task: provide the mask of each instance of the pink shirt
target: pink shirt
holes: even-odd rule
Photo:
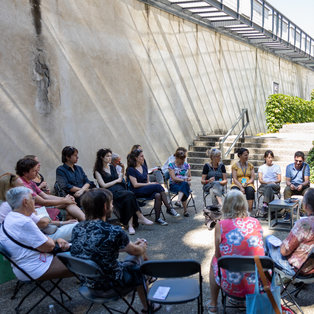
[[[28,181],[30,182],[26,181],[23,177],[20,177],[22,181],[24,186],[32,190],[33,191],[32,196],[36,196],[40,194],[42,192],[38,187],[33,181]]]
[[[282,244],[285,248],[289,254],[288,259],[289,263],[298,269],[300,268],[306,259],[309,253],[314,246],[314,216],[310,216],[305,218],[299,219],[291,230],[289,234]],[[309,260],[309,263],[305,265],[302,272],[306,274],[314,274],[314,265]]]

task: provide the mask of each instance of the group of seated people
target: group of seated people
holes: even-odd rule
[[[203,190],[207,192],[211,191],[213,205],[222,205],[222,197],[224,193],[224,188],[227,184],[226,168],[221,161],[221,151],[215,148],[207,151],[210,162],[205,164],[203,168],[201,183],[203,184]],[[248,204],[249,213],[252,214],[256,188],[254,183],[255,177],[254,165],[248,161],[249,155],[249,150],[245,148],[241,148],[236,152],[240,160],[232,165],[232,180],[231,189],[235,189],[241,191],[246,197]],[[264,164],[258,167],[258,180],[260,184],[258,188],[258,192],[263,195],[263,204],[261,210],[262,214],[266,217],[268,210],[268,204],[274,199],[274,195],[280,193],[281,171],[280,166],[273,163],[274,158],[274,154],[271,150],[267,150],[264,155]],[[310,167],[305,161],[305,156],[303,152],[297,151],[294,156],[295,162],[286,166],[286,186],[284,192],[284,199],[288,199],[295,195],[304,195],[307,190],[310,186]],[[286,220],[290,220],[289,213],[286,213]]]
[[[168,166],[161,178],[157,172],[150,178],[141,147],[133,147],[127,157],[126,181],[124,177],[124,166],[115,154],[116,164],[112,161],[112,153],[110,149],[100,149],[97,153],[94,169],[94,176],[101,188],[95,188],[94,183],[88,179],[82,168],[76,164],[78,160],[78,152],[76,148],[68,146],[62,150],[62,165],[56,169],[57,181],[67,194],[63,197],[51,195],[42,175],[39,175],[40,165],[36,156],[28,155],[18,161],[16,167],[16,175],[8,173],[0,177],[0,197],[2,201],[0,208],[0,241],[10,253],[14,261],[35,279],[45,280],[73,276],[52,252],[57,244],[62,251],[70,249],[73,256],[93,260],[103,268],[105,276],[100,282],[90,281],[84,283],[91,288],[101,290],[109,289],[108,282],[113,282],[116,288],[136,287],[143,306],[143,313],[147,312],[143,280],[139,267],[143,260],[147,259],[147,242],[143,238],[132,243],[122,228],[108,223],[108,219],[111,215],[113,206],[119,211],[123,224],[127,225],[129,234],[134,234],[134,226],[139,223],[149,225],[154,223],[143,216],[136,198],[141,197],[155,199],[156,223],[164,225],[160,215],[162,203],[166,206],[168,214],[176,217],[180,216],[169,204],[162,182],[165,178],[170,180],[170,189],[177,194],[183,207],[183,213],[187,214],[186,202],[190,193],[191,173],[189,164],[185,162],[187,150],[181,147],[167,160]],[[283,195],[290,197],[294,193],[304,195],[303,202],[306,217],[296,222],[292,230],[279,248],[274,247],[270,241],[263,242],[262,228],[258,220],[250,216],[251,197],[254,192],[254,167],[248,161],[249,150],[243,148],[238,151],[239,162],[232,167],[233,184],[230,192],[226,194],[223,201],[224,187],[227,183],[226,170],[221,162],[221,152],[217,149],[212,149],[209,156],[212,162],[204,166],[202,181],[205,190],[213,189],[213,200],[222,206],[223,217],[215,228],[215,254],[211,263],[210,276],[211,301],[208,310],[213,313],[217,312],[217,301],[220,285],[226,287],[236,296],[254,292],[254,280],[248,275],[246,280],[239,281],[225,273],[219,282],[217,274],[217,258],[225,255],[262,256],[266,254],[273,258],[276,264],[291,274],[301,266],[314,245],[314,189],[307,188],[309,174],[301,152],[295,153],[295,163],[287,167],[287,186]],[[273,165],[273,153],[268,150],[265,154],[265,164],[259,168],[260,188],[263,187],[265,204],[271,201],[273,197],[268,189],[274,192],[278,191],[277,186],[280,182],[280,168]],[[314,264],[309,264],[303,269],[304,274],[314,274]],[[120,250],[130,254],[124,262],[118,260]],[[49,216],[39,214],[40,210],[35,206],[45,206]],[[27,279],[18,269],[13,268],[17,277],[22,280]],[[66,219],[62,219],[60,210],[65,210]],[[53,226],[58,227],[52,231],[46,229]],[[160,309],[156,303],[155,310]],[[149,180],[160,180],[153,183]]]

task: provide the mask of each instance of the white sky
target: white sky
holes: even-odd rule
[[[314,0],[265,0],[270,4],[276,9],[283,14],[294,23],[298,26],[309,35],[314,39]]]

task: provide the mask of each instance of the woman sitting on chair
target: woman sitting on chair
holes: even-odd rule
[[[155,167],[152,171],[149,172],[149,180],[151,182],[156,182],[160,184],[164,184],[164,180],[163,175],[159,167]],[[132,152],[138,150],[142,150],[143,152],[143,148],[138,144],[134,144],[136,145],[133,145],[130,152],[127,156],[127,162]],[[143,164],[147,169],[149,171],[149,169],[146,161],[144,157],[144,162]]]
[[[190,189],[191,180],[191,176],[190,165],[185,162],[186,157],[186,153],[182,151],[177,151],[175,154],[175,161],[168,166],[170,177],[170,192],[178,193],[178,197],[177,202],[182,202],[183,210],[183,214],[185,217],[189,217],[187,210],[187,200],[191,192]]]
[[[211,163],[206,163],[203,168],[202,177],[201,183],[203,184],[203,188],[204,192],[209,192],[212,188],[212,204],[215,205],[220,204],[218,205],[222,206],[222,196],[224,189],[224,187],[227,183],[226,169],[223,163],[221,163],[221,150],[214,148],[207,151],[207,156],[211,159]]]
[[[217,313],[217,301],[220,287],[223,286],[225,291],[229,294],[238,297],[245,297],[246,294],[253,293],[255,287],[254,274],[245,274],[244,278],[234,273],[230,277],[226,271],[222,271],[221,283],[219,281],[217,261],[219,257],[231,255],[252,256],[258,255],[265,256],[263,246],[262,227],[257,219],[248,216],[248,205],[244,196],[240,191],[232,190],[226,196],[222,207],[223,219],[216,224],[215,231],[215,254],[211,262],[210,273],[210,282],[211,300],[208,309],[210,313]]]
[[[84,194],[82,198],[82,205],[86,215],[86,221],[78,224],[73,231],[72,239],[71,254],[75,257],[86,259],[90,259],[97,263],[102,269],[104,276],[103,280],[88,280],[84,283],[90,288],[102,291],[110,290],[113,287],[118,290],[124,291],[128,288],[132,287],[136,287],[142,304],[144,308],[142,312],[147,312],[147,306],[143,284],[143,279],[140,270],[140,265],[146,258],[147,242],[143,239],[138,239],[134,244],[130,241],[127,235],[120,226],[114,226],[106,221],[111,216],[112,210],[112,196],[111,192],[105,189],[92,189]],[[122,262],[117,259],[121,250],[129,254],[125,261]]]
[[[268,236],[265,240],[266,253],[273,259],[278,268],[283,269],[281,270],[292,277],[298,269],[299,270],[307,258],[309,254],[314,247],[314,189],[310,187],[303,197],[303,207],[306,213],[306,217],[303,217],[296,222],[285,240],[283,240],[281,246],[279,238],[274,244],[274,236]],[[310,260],[302,267],[301,274],[306,275],[314,274],[314,263]]]
[[[166,207],[168,214],[175,216],[179,216],[179,214],[169,205],[166,194],[163,187],[160,184],[156,183],[149,182],[149,178],[147,169],[144,164],[144,155],[142,150],[136,150],[130,153],[128,160],[127,177],[130,183],[131,190],[135,193],[136,197],[141,198],[141,197],[155,199],[154,207],[155,211],[155,222],[163,226],[168,225],[160,216],[161,208],[163,202]]]
[[[44,179],[43,175],[39,172],[40,170],[40,166],[41,166],[37,156],[33,155],[27,155],[23,157],[25,158],[23,159],[32,159],[38,162],[37,169],[37,174],[35,178],[31,181],[35,182],[39,189],[46,193],[46,194],[50,194],[50,191],[48,187],[47,183]]]
[[[258,179],[261,184],[258,189],[259,193],[264,196],[262,210],[262,215],[267,215],[268,211],[268,205],[274,198],[274,193],[279,193],[280,189],[281,175],[281,168],[277,165],[273,164],[274,155],[271,150],[267,150],[264,155],[265,163],[259,167],[258,172]]]
[[[119,212],[120,220],[123,224],[128,226],[128,231],[130,235],[136,234],[132,223],[136,225],[139,223],[147,225],[153,224],[153,222],[144,217],[140,210],[139,206],[138,206],[135,194],[131,191],[127,190],[125,183],[123,180],[123,175],[122,173],[118,176],[116,169],[111,163],[111,159],[112,151],[109,149],[100,149],[97,153],[96,161],[94,167],[94,176],[98,183],[100,187],[105,188],[111,191],[113,195],[113,203],[115,207]]]
[[[240,148],[237,152],[239,159],[239,161],[232,166],[232,176],[233,182],[230,189],[237,189],[241,191],[245,195],[248,202],[248,208],[250,215],[252,212],[254,199],[255,197],[255,193],[254,178],[255,180],[254,166],[248,160],[249,153],[248,149],[244,148]]]

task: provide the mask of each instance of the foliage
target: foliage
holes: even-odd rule
[[[314,183],[314,148],[313,146],[311,150],[310,150],[308,155],[307,158],[306,162],[309,164],[310,168],[310,174],[311,172],[310,178],[310,182],[313,183]]]
[[[314,101],[308,101],[298,97],[285,95],[281,94],[274,94],[269,96],[266,103],[266,121],[268,132],[273,133],[278,132],[281,127],[285,124],[290,123],[295,123],[314,122]]]
[[[314,88],[311,93],[311,101],[314,101]]]

